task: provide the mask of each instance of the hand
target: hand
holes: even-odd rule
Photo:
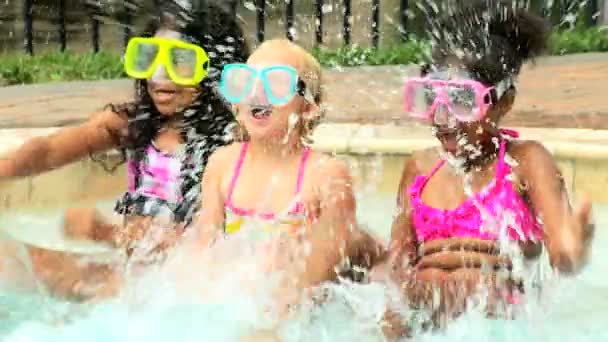
[[[592,206],[592,202],[587,196],[582,202],[575,212],[575,217],[578,222],[577,228],[580,229],[579,233],[585,247],[588,247],[594,236],[595,232],[595,224],[591,222]]]
[[[387,281],[390,273],[390,270],[391,266],[390,266],[388,261],[385,261],[385,262],[378,264],[371,269],[368,276],[369,276],[369,280],[372,282],[383,282]]]
[[[562,236],[558,239],[559,243],[559,249],[553,253],[551,259],[552,265],[564,273],[576,273],[586,264],[590,249],[590,245],[595,232],[595,225],[591,223],[592,201],[586,196],[579,206],[574,211],[570,222],[562,231]]]

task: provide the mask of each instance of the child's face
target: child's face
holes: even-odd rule
[[[170,116],[190,106],[200,90],[198,86],[180,86],[171,81],[163,65],[161,63],[151,78],[147,80],[147,90],[155,106],[159,113],[165,116]],[[155,33],[155,37],[159,37],[180,40],[182,40],[181,34],[175,31],[166,29],[161,29]]]
[[[488,110],[484,117],[477,121],[465,122],[459,120],[454,113],[450,112],[444,105],[440,105],[433,114],[433,119],[432,124],[434,133],[436,137],[441,143],[444,150],[455,155],[467,154],[470,153],[470,148],[484,143],[492,138],[492,132],[497,131],[498,120],[503,114],[502,107],[493,105]],[[438,67],[435,71],[430,71],[426,76],[432,79],[448,80],[453,81],[467,81],[471,80],[475,81],[465,67],[459,63],[453,63],[445,66]]]
[[[259,139],[275,141],[284,141],[285,136],[296,126],[298,121],[305,119],[305,115],[311,115],[316,106],[306,101],[303,96],[296,95],[284,104],[270,105],[261,78],[257,78],[253,84],[249,102],[236,105],[239,121],[245,128],[251,139]],[[266,48],[253,53],[246,64],[259,70],[269,67],[278,66],[289,66],[295,68],[299,76],[303,73],[300,61],[300,56],[296,53],[287,49],[274,49]],[[268,82],[283,82],[286,86],[290,84],[288,79],[282,80],[281,76],[273,79],[269,76]]]

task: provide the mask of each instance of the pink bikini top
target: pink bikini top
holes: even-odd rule
[[[239,158],[235,167],[231,182],[229,186],[227,199],[225,205],[226,209],[237,215],[242,217],[251,216],[256,216],[265,220],[274,220],[278,219],[274,213],[256,213],[255,210],[242,208],[235,206],[232,200],[232,196],[245,159],[249,144],[245,141],[242,145]],[[291,205],[287,214],[290,216],[296,215],[300,215],[304,213],[304,208],[303,204],[299,198],[305,172],[307,161],[311,151],[309,147],[305,147],[304,152],[302,155],[297,178],[295,197],[295,202]]]
[[[499,158],[494,181],[484,189],[462,203],[456,209],[439,209],[428,206],[422,201],[421,196],[423,190],[428,181],[446,162],[442,159],[437,163],[428,176],[417,176],[409,190],[412,209],[411,219],[419,242],[456,237],[465,237],[489,240],[497,240],[502,235],[500,230],[506,228],[505,234],[510,240],[523,241],[539,241],[543,239],[543,233],[542,226],[533,212],[516,191],[508,178],[511,168],[504,159],[507,140],[503,139],[500,145]],[[507,133],[515,136],[516,132]]]

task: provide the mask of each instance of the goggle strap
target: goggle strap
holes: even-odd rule
[[[297,94],[301,96],[308,102],[312,104],[320,102],[316,97],[312,95],[306,84],[302,79],[298,77],[298,79],[296,89]]]

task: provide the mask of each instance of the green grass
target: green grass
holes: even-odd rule
[[[20,55],[14,55],[0,56],[0,85],[26,84],[59,81],[90,80],[112,79],[125,77],[123,70],[120,56],[109,52],[79,54],[67,52],[63,53],[55,52],[32,56]],[[428,56],[429,44],[423,40],[411,39],[404,43],[378,49],[365,48],[356,46],[338,49],[314,49],[313,54],[318,58],[322,65],[327,67],[348,66],[409,64],[421,62]],[[559,55],[590,52],[608,52],[608,28],[597,28],[553,31],[551,36],[548,54],[553,55]]]
[[[120,56],[107,52],[78,54],[67,52],[63,53],[59,52],[48,53],[33,56],[25,55],[18,55],[0,56],[0,85],[26,84],[59,81],[90,80],[97,80],[119,78],[124,76],[123,69]]]
[[[608,26],[585,29],[577,28],[573,30],[566,30],[553,32],[550,38],[549,53],[553,55],[560,55],[576,53],[599,52],[608,52]]]
[[[341,48],[336,50],[322,49],[316,49],[312,52],[318,59],[322,65],[327,67],[346,66],[379,65],[388,65],[417,63],[425,59],[428,54],[429,46],[428,42],[414,39],[411,39],[404,43],[388,47],[377,49],[358,47],[357,46]]]

